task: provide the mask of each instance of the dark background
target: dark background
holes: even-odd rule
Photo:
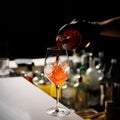
[[[115,3],[115,1],[111,3],[107,3],[97,1],[93,3],[92,2],[84,1],[84,3],[78,0],[69,0],[67,1],[57,0],[53,2],[51,1],[47,1],[43,0],[45,1],[32,2],[34,1],[21,1],[6,3],[2,3],[0,13],[1,13],[0,18],[0,37],[1,45],[0,49],[1,51],[7,49],[7,55],[10,59],[21,58],[37,58],[44,57],[45,55],[46,48],[49,46],[55,45],[55,38],[60,27],[76,18],[80,18],[81,20],[98,21],[109,19],[109,18],[119,16],[119,4]],[[118,44],[116,44],[112,46],[107,50],[113,52],[113,49],[117,47],[118,49]],[[102,47],[102,49],[106,46],[102,46],[102,41],[100,47],[96,46],[95,48],[98,52]],[[104,37],[100,39],[102,39],[104,43],[108,38]],[[4,46],[4,42],[7,43],[7,47],[1,48]],[[109,57],[108,53],[106,56]]]

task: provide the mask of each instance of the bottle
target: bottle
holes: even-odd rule
[[[80,65],[81,58],[77,53],[75,48],[74,50],[71,51],[73,51],[72,60],[75,68],[77,69]]]
[[[87,48],[91,43],[90,39],[91,39],[90,35],[91,36],[95,33],[91,33],[93,32],[92,28],[93,29],[95,25],[90,23],[90,25],[88,22],[84,21],[78,21],[75,19],[73,19],[70,23],[66,24],[60,28],[57,35],[56,40],[58,46],[62,46],[60,45],[62,44],[64,48],[69,49],[75,49],[79,47],[80,49]],[[87,32],[87,33],[84,32],[88,31]],[[98,30],[93,30],[96,31]]]
[[[114,85],[113,87],[114,83],[115,79],[116,81],[116,77],[120,74],[116,71],[117,69],[117,60],[112,58],[110,62],[110,67],[109,65],[108,69],[104,75],[103,79],[99,82],[101,82],[101,87],[103,90],[102,89],[102,94],[104,94],[103,97],[104,95],[103,102],[103,106],[106,100],[107,101],[112,101],[113,97],[113,89]]]
[[[61,102],[61,103],[68,107],[70,109],[74,111],[75,107],[75,102],[76,90],[74,86],[73,87],[73,83],[72,85],[70,81],[66,81],[62,87],[61,94],[61,99],[62,97]]]
[[[82,82],[86,83],[87,81],[86,74],[85,76],[87,68],[87,67],[83,65],[82,64],[79,68],[79,73],[82,78]]]
[[[81,61],[81,66],[83,66],[87,68],[88,68],[89,64],[89,55],[85,50],[85,49],[82,50]]]
[[[104,58],[104,52],[103,51],[99,51],[98,54],[98,64],[96,65],[96,69],[100,69],[104,72],[105,67]]]
[[[119,75],[120,71],[120,63],[117,63],[119,62],[115,59],[112,60],[114,60],[112,64],[111,77],[111,78],[113,82],[112,96],[113,108],[112,114],[113,112],[112,117],[112,119],[120,119],[120,114],[119,116],[120,112],[120,73]]]
[[[105,96],[107,96],[105,100],[105,120],[109,120],[120,119],[120,115],[119,117],[120,111],[120,80],[119,82],[120,78],[120,74],[119,76],[120,70],[120,66],[116,59],[113,59],[112,57],[110,66],[106,75],[106,79],[107,77],[109,81],[105,82],[105,83],[109,83],[110,85],[111,86],[106,86],[105,90],[106,92],[105,91]]]
[[[120,33],[119,35],[120,29],[118,29],[120,28],[116,29],[120,22],[120,16],[116,17],[101,21],[97,22],[88,21],[84,20],[80,20],[74,19],[69,23],[62,26],[58,31],[58,33],[56,37],[56,41],[58,46],[62,46],[66,48],[67,49],[74,49],[79,48],[81,50],[85,48],[88,48],[91,44],[92,42],[92,44],[97,42],[96,37],[99,35],[101,35],[115,37],[120,37]]]
[[[88,87],[86,83],[84,82],[83,81],[83,76],[80,76],[78,83],[79,81],[79,83],[77,87],[76,88],[76,96],[75,109],[77,111],[87,109],[87,91]]]
[[[95,67],[99,74],[99,80],[102,80],[104,76],[105,65],[104,60],[104,52],[100,51],[99,53],[98,51],[98,63]]]
[[[88,87],[88,107],[96,108],[96,110],[99,105],[100,103],[100,86],[99,75],[96,69],[95,68],[95,58],[92,53],[90,53],[89,62],[89,67],[86,71],[86,75]]]

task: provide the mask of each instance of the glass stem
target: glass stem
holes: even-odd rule
[[[59,106],[59,85],[56,85],[56,112],[60,111],[59,110],[58,108]]]

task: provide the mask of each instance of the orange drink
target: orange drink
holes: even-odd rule
[[[69,66],[66,62],[64,62],[61,64],[59,65],[56,61],[56,64],[52,67],[52,71],[51,72],[46,74],[49,80],[50,79],[55,85],[59,85],[63,83],[68,77],[69,73],[67,72],[66,71],[67,68],[68,70]]]

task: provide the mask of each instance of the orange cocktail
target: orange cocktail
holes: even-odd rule
[[[60,85],[61,84],[67,79],[69,74],[67,69],[69,69],[69,65],[65,62],[64,62],[60,64],[59,64],[57,60],[55,63],[51,68],[50,73],[49,71],[46,75],[50,81],[54,83],[56,85]]]

